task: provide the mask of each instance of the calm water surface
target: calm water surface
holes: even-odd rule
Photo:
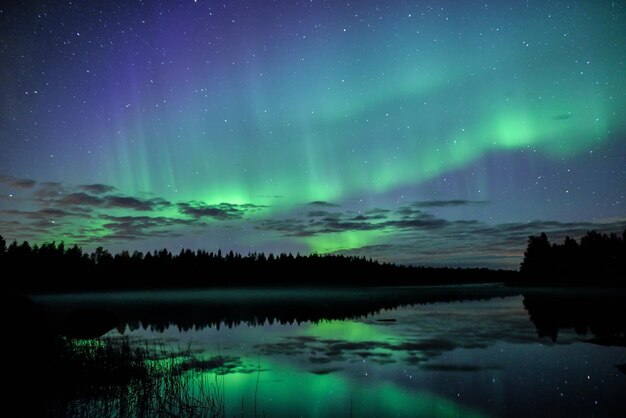
[[[221,359],[221,367],[204,371],[217,376],[225,392],[226,416],[254,416],[256,403],[257,416],[354,417],[474,416],[479,417],[545,416],[625,416],[626,375],[617,366],[626,364],[624,342],[626,297],[623,293],[586,290],[570,292],[508,289],[491,287],[352,290],[224,290],[121,293],[41,296],[36,299],[58,320],[73,309],[98,307],[117,314],[123,322],[106,336],[128,335],[132,340],[158,340],[173,350],[190,350],[202,359]]]

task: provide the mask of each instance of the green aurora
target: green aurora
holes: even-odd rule
[[[329,203],[323,210],[359,215],[378,209],[389,210],[396,222],[403,207],[418,202],[463,200],[487,205],[428,206],[426,212],[447,222],[476,221],[492,226],[532,222],[565,222],[553,233],[577,235],[586,229],[614,230],[624,225],[626,102],[626,23],[624,5],[613,2],[454,3],[444,2],[437,6],[400,1],[381,7],[371,2],[343,5],[292,4],[261,7],[255,3],[238,2],[218,8],[202,1],[176,4],[164,12],[155,5],[126,5],[96,13],[80,5],[7,9],[2,18],[3,83],[0,176],[0,233],[11,239],[62,240],[92,248],[103,243],[114,249],[150,249],[158,246],[218,248],[241,251],[351,252],[396,262],[516,267],[526,234],[517,245],[496,242],[442,246],[443,252],[458,252],[458,259],[425,255],[421,240],[434,231],[417,228],[407,240],[408,231],[384,224],[295,233],[267,225],[294,220],[306,223],[311,201]],[[50,201],[51,196],[67,196],[93,184],[110,186],[109,195],[137,199],[164,199],[161,205],[114,204],[68,198],[71,204]],[[180,208],[180,202],[205,210],[191,215]],[[232,217],[220,213],[222,203],[239,210]],[[434,240],[450,239],[441,232]],[[480,248],[477,254],[462,248]]]

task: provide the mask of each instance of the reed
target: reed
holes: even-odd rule
[[[93,340],[60,339],[57,357],[58,384],[48,410],[50,416],[67,416],[82,417],[105,416],[128,417],[221,417],[225,416],[223,379],[219,372],[219,360],[200,360],[194,357],[189,350],[174,350],[161,344],[144,342],[131,343],[128,338],[106,338]]]

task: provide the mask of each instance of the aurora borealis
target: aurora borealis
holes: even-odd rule
[[[590,229],[617,232],[626,227],[626,5],[609,1],[443,2],[204,1],[163,2],[30,2],[0,7],[0,233],[8,239],[51,240],[117,249],[190,248],[277,252],[343,252],[403,263],[517,268],[527,236],[544,230],[556,239],[566,234],[578,236]]]

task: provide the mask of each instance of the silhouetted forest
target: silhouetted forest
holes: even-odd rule
[[[5,286],[11,289],[31,292],[142,288],[174,288],[248,286],[308,286],[312,285],[333,286],[370,286],[484,283],[504,282],[511,279],[517,272],[481,268],[461,269],[402,266],[354,256],[313,254],[307,255],[250,253],[246,255],[232,252],[228,253],[183,249],[176,255],[165,249],[146,253],[125,251],[113,254],[101,247],[90,253],[84,252],[76,245],[66,248],[62,241],[59,245],[54,242],[31,246],[26,240],[20,244],[15,241],[7,247],[5,240],[0,237],[0,265],[3,271],[13,271],[19,273],[5,279]]]
[[[472,268],[434,268],[397,265],[354,256],[313,254],[307,255],[250,253],[244,255],[231,251],[227,253],[183,249],[176,255],[165,249],[144,253],[138,251],[113,254],[101,247],[90,253],[84,252],[79,246],[66,247],[63,242],[34,245],[13,241],[9,246],[0,235],[0,267],[3,272],[18,272],[5,278],[5,288],[33,292],[111,289],[261,286],[385,286],[507,282],[512,284],[540,286],[623,285],[626,274],[626,229],[621,236],[590,231],[579,242],[567,236],[562,244],[550,243],[545,233],[529,237],[520,272]]]
[[[577,334],[592,337],[591,342],[604,345],[624,345],[626,341],[626,299],[623,292],[614,292],[610,294],[603,292],[598,293],[586,290],[585,293],[572,294],[562,293],[524,293],[523,304],[536,328],[539,337],[548,337],[557,342],[559,331],[567,329],[574,329]]]
[[[538,236],[530,236],[520,269],[521,276],[518,282],[529,284],[558,285],[562,284],[575,285],[623,285],[626,274],[626,229],[621,237],[614,233],[609,235],[591,231],[582,237],[579,242],[567,236],[562,244],[550,243],[547,236],[544,232]]]

